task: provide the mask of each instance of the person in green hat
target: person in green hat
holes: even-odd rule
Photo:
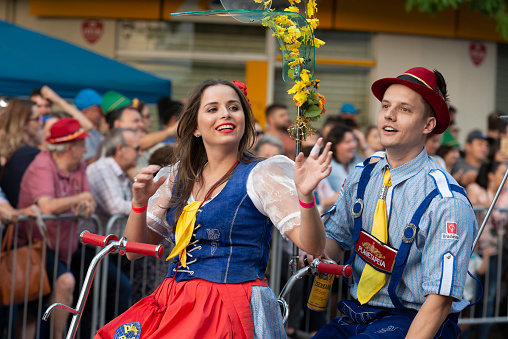
[[[127,106],[132,105],[132,101],[120,93],[116,91],[108,91],[103,95],[102,100],[101,107],[103,111],[106,116],[113,111]]]
[[[144,124],[140,112],[136,109],[132,107],[132,101],[120,93],[113,91],[109,91],[104,94],[101,106],[106,118],[110,130],[114,128],[132,128],[140,131],[140,136],[144,134]]]
[[[441,145],[438,149],[436,153],[437,156],[441,157],[444,161],[446,171],[450,174],[453,167],[460,155],[459,148],[460,150],[460,144],[448,128],[442,135]],[[462,174],[461,172],[457,172],[453,177],[457,180]]]

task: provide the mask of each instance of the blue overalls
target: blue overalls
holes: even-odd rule
[[[389,296],[395,308],[374,307],[366,305],[361,305],[355,300],[343,300],[338,303],[338,310],[346,316],[334,319],[319,331],[313,338],[400,338],[404,338],[415,316],[418,311],[404,307],[396,293],[396,289],[401,279],[412,244],[417,234],[420,221],[431,201],[440,194],[439,186],[436,181],[436,188],[430,192],[417,208],[410,221],[404,229],[401,243],[395,257],[395,263],[391,272],[382,271],[392,275],[388,287]],[[370,163],[370,157],[364,161],[364,168],[359,179],[356,198],[351,210],[354,222],[353,237],[353,242],[356,245],[362,231],[362,216],[364,205],[364,194],[372,171],[376,164]],[[457,325],[458,313],[453,313],[448,316],[434,338],[455,338],[461,333]],[[457,185],[449,184],[449,190],[465,195],[464,189]],[[346,264],[351,264],[358,253],[354,250]]]

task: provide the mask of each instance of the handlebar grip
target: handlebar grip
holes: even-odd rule
[[[153,256],[160,259],[164,254],[164,249],[162,245],[157,245],[141,243],[129,241],[127,241],[125,245],[125,251],[128,252],[146,255]]]
[[[322,263],[319,263],[317,268],[320,273],[334,274],[337,275],[348,277],[350,277],[352,273],[352,267],[349,265],[339,265],[328,263],[320,262]]]
[[[80,236],[81,242],[84,244],[90,244],[103,247],[107,246],[111,241],[118,241],[118,239],[116,235],[111,234],[107,236],[104,236],[92,233],[88,231],[83,231]]]

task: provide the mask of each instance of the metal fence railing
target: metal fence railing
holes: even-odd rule
[[[470,271],[481,281],[483,288],[483,295],[476,305],[468,307],[463,311],[458,323],[464,328],[472,325],[488,327],[493,324],[508,323],[508,243],[507,238],[508,208],[495,208],[489,220],[471,260]],[[351,299],[348,288],[341,277],[335,280],[330,299],[328,303],[327,311],[324,316],[326,322],[333,318],[338,316],[336,307],[336,303],[343,298]],[[471,302],[476,301],[480,296],[480,289],[475,280],[468,276],[464,298]],[[290,312],[300,312],[300,328],[309,331],[311,327],[311,323],[315,321],[308,310],[291,309],[290,301]],[[300,290],[290,294],[290,298],[298,299],[296,305],[306,305],[309,290],[307,282],[304,293]],[[275,265],[270,272],[276,280],[285,275],[283,270],[287,270],[287,265]],[[282,240],[280,236],[273,239],[279,243],[272,246],[272,250],[276,250],[277,254],[272,253],[272,257],[283,258]],[[481,224],[487,211],[486,207],[474,206],[479,226]],[[486,258],[485,249],[487,245],[494,248],[497,255]],[[270,285],[277,295],[278,281],[271,281]],[[478,268],[485,259],[483,270]],[[350,255],[346,251],[345,258]],[[476,260],[476,266],[472,264]],[[344,260],[338,263],[343,264]]]
[[[97,271],[92,288],[78,332],[77,338],[93,337],[95,331],[142,297],[151,293],[166,276],[168,264],[165,260],[145,257],[131,262],[113,254],[101,262],[101,267]],[[463,313],[459,322],[462,326],[475,325],[484,325],[508,322],[508,281],[504,274],[508,265],[508,243],[506,239],[506,224],[508,220],[508,209],[497,208],[491,217],[492,221],[485,230],[473,259],[479,261],[474,270],[477,276],[483,281],[484,294],[476,306],[470,307]],[[72,248],[72,243],[84,229],[92,228],[102,235],[114,233],[119,237],[123,235],[123,227],[128,217],[124,215],[113,215],[104,226],[95,215],[88,219],[71,215],[48,215],[41,218],[45,223],[52,223],[57,230],[57,235],[61,234],[63,228],[72,223],[74,228],[66,246],[58,242],[49,245],[44,239],[44,245],[56,253],[56,257],[65,258],[64,270],[71,271],[76,279],[73,296],[79,295],[88,264],[99,249],[80,245],[75,253],[69,252],[59,256],[62,247]],[[40,296],[32,301],[24,300],[22,304],[0,306],[0,338],[10,338],[16,337],[31,338],[32,332],[34,338],[52,337],[55,332],[55,319],[53,314],[48,324],[40,319],[48,305],[53,302],[52,296]],[[291,249],[274,228],[269,266],[267,272],[269,285],[277,295],[291,273],[288,267]],[[336,302],[342,298],[351,298],[342,278],[335,281],[327,311],[322,317],[327,322],[331,318],[336,316]],[[37,226],[37,219],[22,217],[15,227],[15,239],[26,229],[28,234],[32,234]],[[308,289],[304,286],[295,293],[291,293],[289,298],[304,308],[308,297]],[[290,312],[298,313],[303,329],[308,329],[311,322],[309,312],[300,308],[292,309],[290,301]],[[53,290],[57,280],[59,267],[57,260],[52,260],[53,267],[45,267],[53,274],[49,277]],[[468,298],[472,301],[477,299],[478,292],[474,283],[468,285],[469,291]],[[491,246],[498,254],[484,260],[486,244]],[[486,208],[475,207],[475,212],[480,223],[485,215]],[[7,225],[0,225],[0,243]],[[166,256],[171,249],[171,244],[165,243]],[[483,270],[478,271],[484,259]],[[70,304],[74,305],[77,301],[75,297]],[[19,244],[15,240],[14,251]]]
[[[46,237],[43,238],[43,269],[48,276],[51,287],[51,292],[48,296],[40,293],[37,299],[29,301],[26,293],[23,303],[0,306],[0,338],[38,338],[53,337],[55,333],[55,320],[53,316],[48,323],[42,321],[42,316],[48,304],[57,293],[65,299],[72,301],[73,297],[73,290],[79,289],[86,271],[85,262],[76,259],[83,256],[84,247],[80,247],[73,253],[79,233],[79,224],[86,219],[73,215],[44,215],[37,218],[32,218],[21,216],[14,226],[14,240],[12,246],[13,253],[12,260],[12,266],[19,265],[26,265],[27,263],[17,261],[17,248],[23,246],[26,239],[31,239],[35,232],[44,234],[43,227],[47,224],[55,230],[56,238],[59,238],[63,231],[70,233],[65,242],[53,241],[48,242]],[[98,302],[99,286],[96,284],[94,296],[90,301],[91,306],[98,308]],[[57,281],[61,274],[66,272],[73,272],[73,280]],[[99,231],[103,228],[95,215],[85,221],[94,224]],[[0,240],[3,240],[4,235],[7,225],[0,224]],[[69,248],[68,253],[63,253],[63,248]],[[11,301],[15,292],[11,288]],[[28,247],[32,246],[34,242],[28,241]],[[7,282],[0,279],[2,284]],[[61,258],[56,261],[52,258]],[[91,325],[96,326],[96,322]]]

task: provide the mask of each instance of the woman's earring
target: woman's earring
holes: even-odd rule
[[[194,136],[198,138],[200,137],[200,134],[198,133]]]

